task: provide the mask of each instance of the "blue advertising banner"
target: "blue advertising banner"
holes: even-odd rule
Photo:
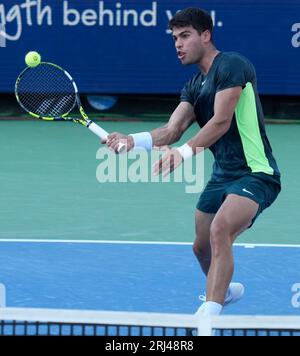
[[[211,0],[207,1],[191,0],[162,0],[158,1],[138,0],[0,0],[0,92],[12,92],[17,75],[24,68],[24,57],[27,52],[33,50],[41,53],[43,60],[56,63],[64,67],[74,76],[82,93],[121,94],[139,93],[144,94],[157,93],[170,94],[179,92],[188,78],[197,71],[197,67],[183,67],[177,59],[173,40],[168,27],[168,20],[179,10],[186,7],[200,6],[212,14],[215,26],[214,39],[219,50],[226,51],[237,51],[248,57],[254,64],[257,70],[259,91],[262,94],[273,94],[296,95],[300,93],[300,0]]]

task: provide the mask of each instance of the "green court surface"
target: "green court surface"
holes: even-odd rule
[[[199,194],[186,194],[184,183],[99,183],[96,179],[96,169],[100,162],[96,158],[96,153],[100,146],[98,138],[81,126],[62,122],[52,123],[36,121],[0,121],[0,137],[1,145],[0,158],[1,164],[0,177],[1,181],[0,216],[1,222],[0,239],[39,239],[153,241],[192,242],[194,238],[194,211]],[[298,209],[300,205],[300,187],[299,183],[300,171],[299,157],[300,147],[300,125],[268,125],[267,130],[276,157],[283,176],[283,190],[276,203],[261,215],[253,228],[245,233],[237,242],[247,243],[299,244],[299,233],[300,225]],[[163,124],[159,122],[104,122],[103,127],[109,131],[120,131],[126,133],[150,130]],[[208,151],[205,156],[205,176],[207,181],[211,172],[212,156]],[[195,124],[182,138],[181,144],[195,133],[198,129]]]

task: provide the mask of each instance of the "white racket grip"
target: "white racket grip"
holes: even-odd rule
[[[92,122],[88,127],[89,129],[90,130],[100,138],[103,140],[106,140],[108,136],[108,132],[107,132],[99,126],[96,124]]]
[[[126,152],[126,145],[123,143],[119,143],[117,151],[119,152],[117,153],[121,153]]]
[[[110,135],[106,131],[96,124],[92,122],[88,127],[89,129],[90,130],[100,138],[103,140],[107,140],[108,135]],[[126,149],[126,145],[122,143],[119,143],[117,151],[120,153],[124,152]]]

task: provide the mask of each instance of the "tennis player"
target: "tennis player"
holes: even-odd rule
[[[244,295],[244,286],[239,283],[231,283],[234,269],[232,246],[234,242],[241,233],[252,226],[258,216],[275,201],[281,189],[280,174],[265,130],[263,113],[257,90],[257,82],[255,70],[251,62],[240,54],[232,52],[220,52],[215,46],[212,35],[213,25],[211,15],[199,8],[188,8],[179,12],[171,19],[170,24],[178,57],[183,65],[198,65],[199,73],[186,83],[182,91],[180,103],[172,115],[167,125],[150,132],[144,132],[125,136],[118,133],[111,134],[106,143],[114,151],[121,140],[126,140],[129,150],[135,147],[143,147],[149,150],[154,146],[170,145],[178,141],[190,125],[195,121],[202,127],[198,134],[176,150],[168,147],[163,157],[155,165],[154,169],[157,174],[168,174],[176,168],[185,160],[197,153],[197,148],[209,148],[214,156],[215,160],[211,179],[199,199],[195,215],[196,227],[196,237],[193,247],[194,252],[207,278],[206,293],[203,305],[197,311],[204,315],[219,315],[223,307],[238,301]]]

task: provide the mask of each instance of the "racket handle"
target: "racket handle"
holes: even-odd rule
[[[90,130],[100,138],[103,140],[106,140],[108,136],[108,132],[107,132],[99,126],[96,124],[92,122],[88,127],[89,129]]]
[[[117,153],[121,153],[126,152],[126,145],[123,143],[119,143],[117,151],[119,152]]]
[[[90,130],[100,138],[103,140],[107,140],[108,134],[109,136],[108,132],[107,132],[99,126],[93,122],[88,126],[89,130]],[[119,143],[117,151],[119,152],[117,153],[121,153],[125,151],[126,151],[126,145],[123,143]]]

